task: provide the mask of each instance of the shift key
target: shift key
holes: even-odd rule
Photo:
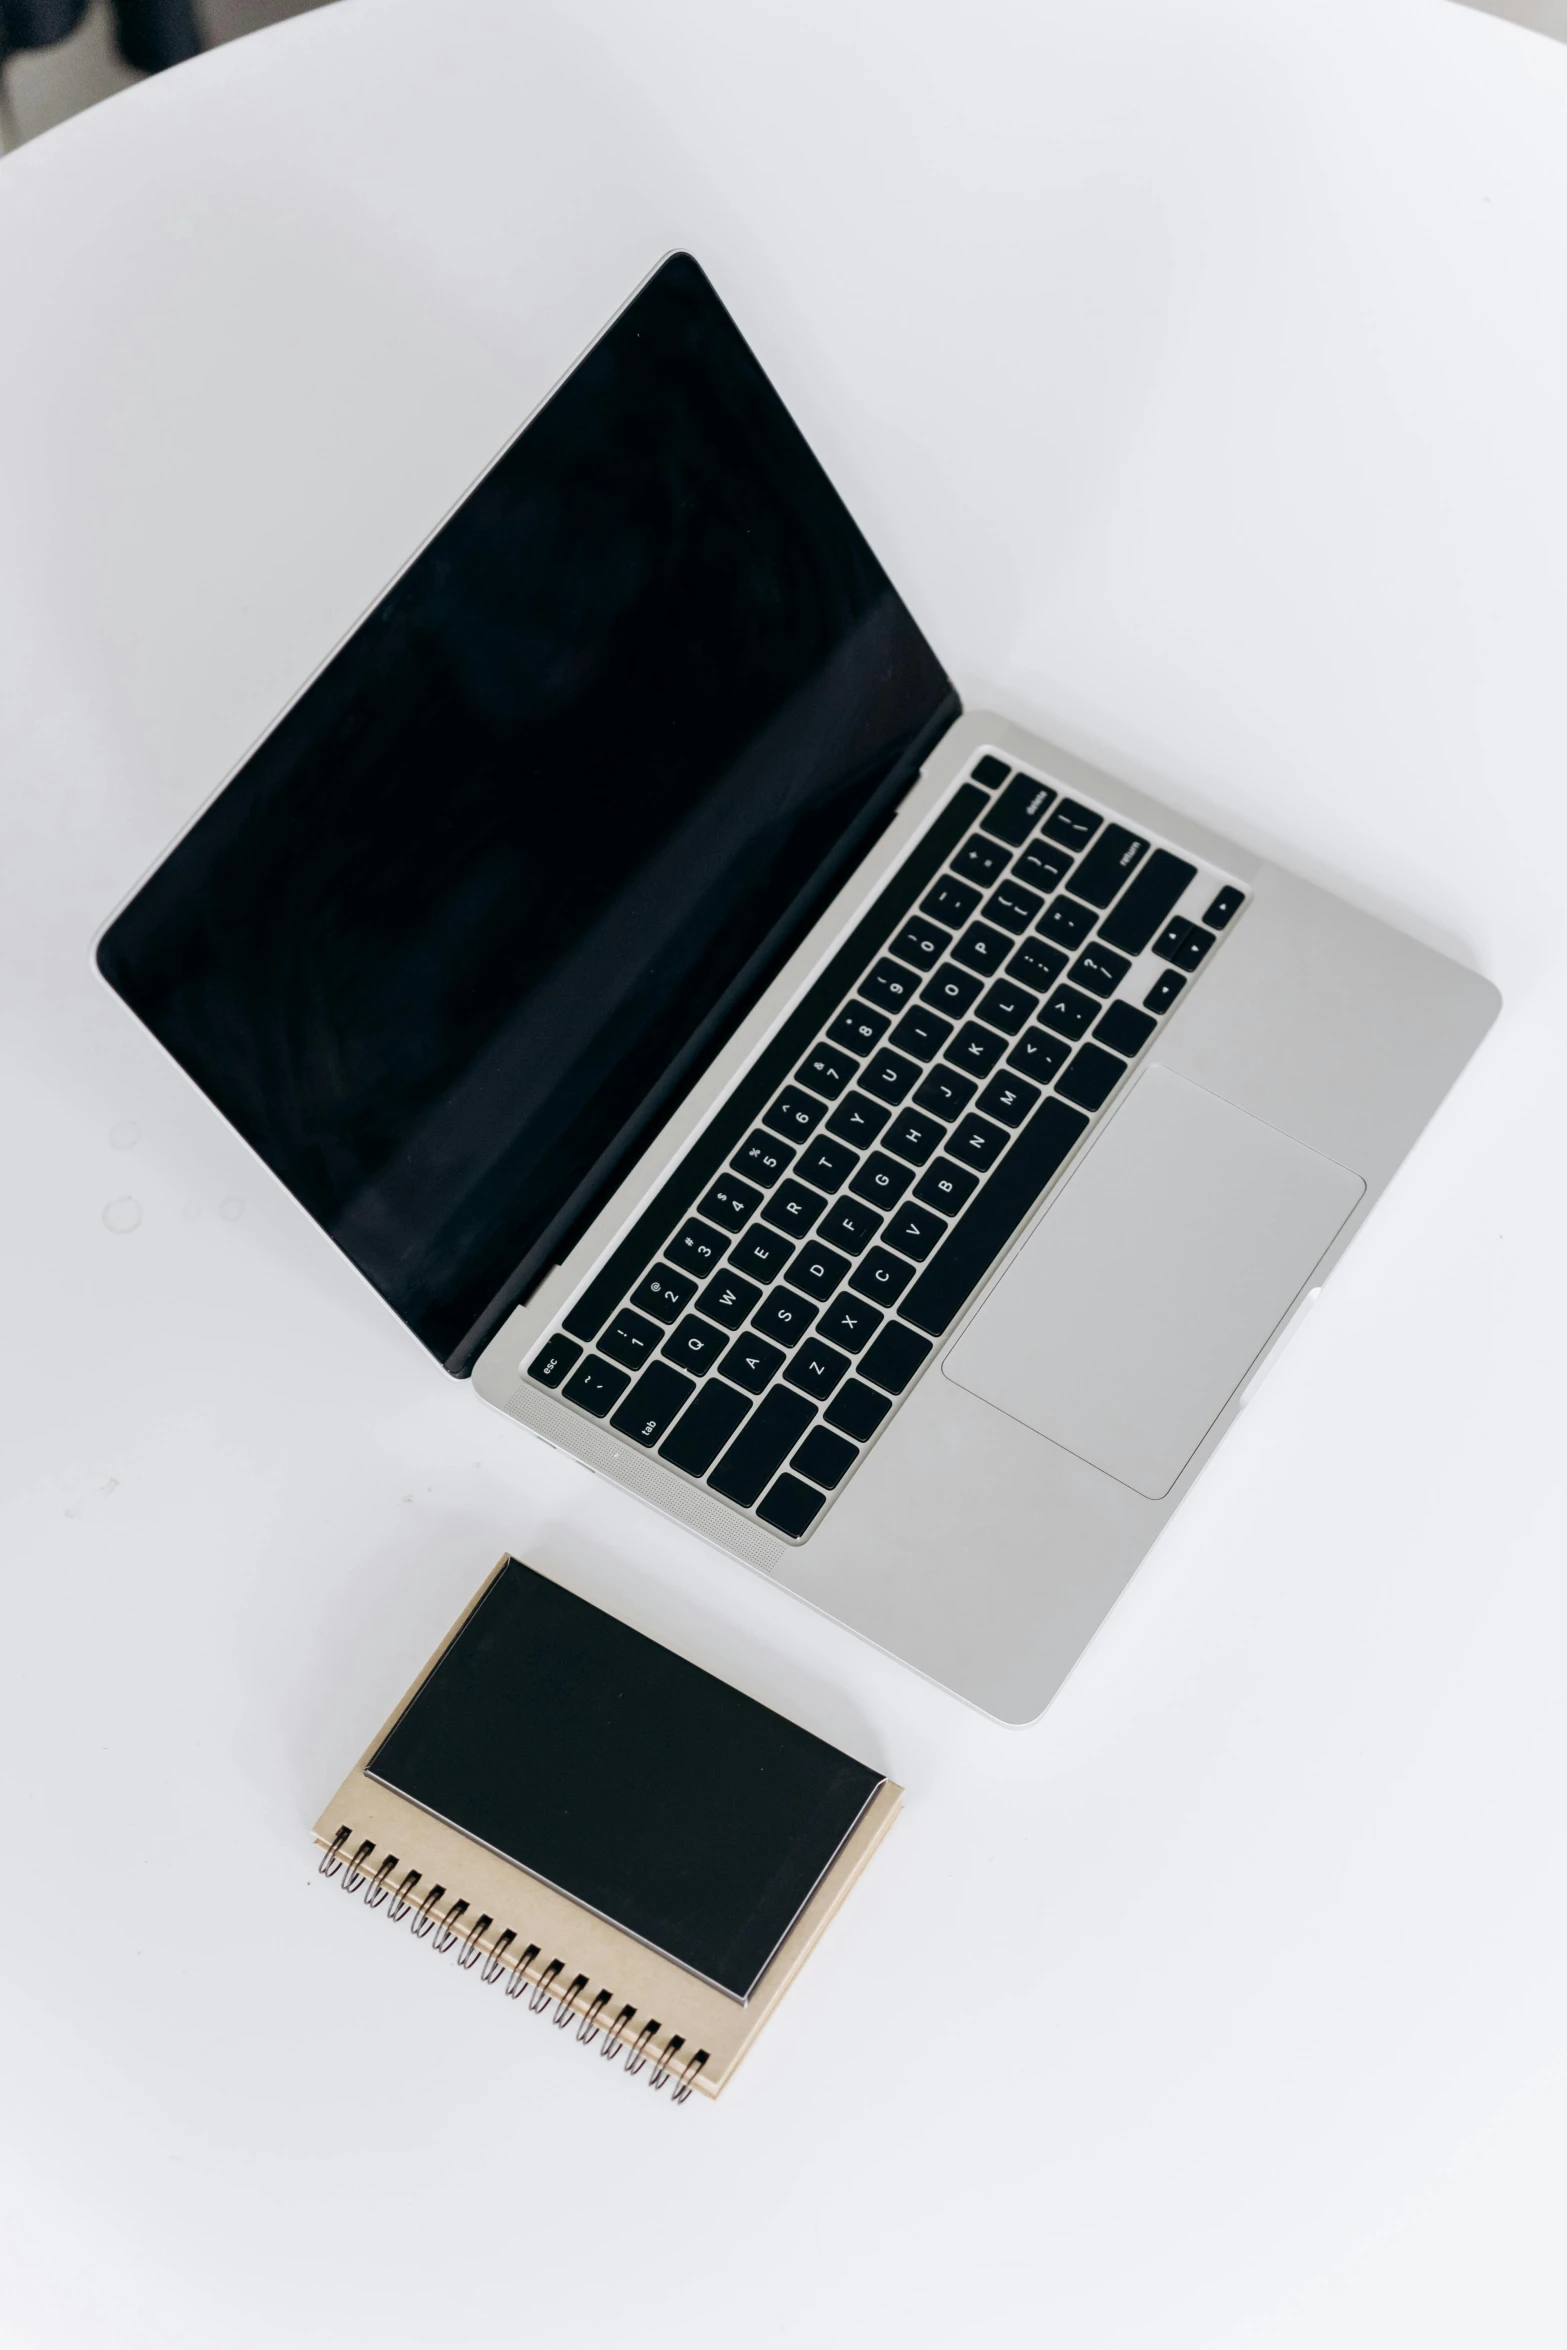
[[[813,1405],[802,1396],[777,1387],[759,1404],[745,1428],[707,1480],[714,1490],[742,1506],[750,1507],[769,1483],[815,1415]]]
[[[1196,867],[1161,849],[1155,850],[1099,927],[1099,938],[1133,956],[1145,950],[1195,876]]]

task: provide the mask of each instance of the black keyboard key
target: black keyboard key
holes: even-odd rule
[[[1217,894],[1207,909],[1203,921],[1215,931],[1225,929],[1244,901],[1244,893],[1232,885],[1226,885]]]
[[[1111,904],[1147,852],[1150,843],[1118,824],[1110,823],[1079,865],[1071,885],[1073,893],[1102,911]]]
[[[651,1446],[661,1439],[693,1392],[693,1382],[666,1363],[654,1363],[645,1371],[613,1415],[610,1424],[619,1433],[644,1446]]]
[[[1147,1012],[1138,1011],[1124,1002],[1117,1002],[1110,1005],[1094,1028],[1093,1037],[1111,1050],[1130,1058],[1141,1050],[1155,1030],[1156,1022]]]
[[[819,1402],[826,1401],[850,1367],[849,1358],[816,1338],[806,1341],[797,1351],[783,1374],[784,1380]]]
[[[891,1408],[889,1399],[856,1379],[849,1379],[838,1391],[827,1407],[824,1416],[830,1425],[845,1432],[862,1444],[873,1434]]]
[[[867,1343],[881,1325],[884,1316],[875,1308],[851,1293],[845,1293],[832,1303],[818,1320],[816,1333],[852,1355]]]
[[[671,1432],[660,1447],[660,1456],[693,1476],[704,1475],[750,1409],[749,1398],[717,1379],[709,1380],[676,1421]]]
[[[970,917],[980,901],[980,890],[949,874],[943,876],[922,902],[922,911],[938,922],[952,929],[960,928]]]
[[[1168,970],[1159,977],[1143,1000],[1146,1011],[1162,1015],[1170,1008],[1186,984],[1185,975],[1175,970]]]
[[[894,1047],[911,1054],[922,1063],[931,1060],[952,1034],[952,1023],[927,1007],[917,1006],[908,1012],[893,1029],[889,1042]]]
[[[1178,916],[1172,919],[1154,943],[1153,953],[1186,972],[1195,971],[1215,941],[1215,934]]]
[[[952,949],[954,959],[987,978],[1000,971],[1012,949],[1013,941],[1008,935],[982,922],[974,922]]]
[[[1099,936],[1112,946],[1134,956],[1144,951],[1195,875],[1196,868],[1162,849],[1155,849],[1143,865],[1100,926]]]
[[[952,860],[953,870],[966,879],[982,887],[989,887],[1008,865],[1010,853],[1005,845],[975,833]]]
[[[981,1078],[988,1074],[1006,1048],[1004,1038],[988,1028],[971,1021],[961,1028],[946,1057],[970,1076]]]
[[[1069,1048],[1066,1042],[1037,1028],[1029,1028],[1007,1056],[1007,1065],[1028,1078],[1047,1084],[1064,1063],[1068,1055]]]
[[[768,1386],[786,1359],[784,1352],[766,1340],[748,1332],[735,1342],[719,1366],[721,1373],[751,1394],[758,1394]]]
[[[622,1309],[599,1338],[598,1344],[601,1351],[613,1360],[634,1371],[640,1370],[653,1354],[664,1334],[659,1325],[628,1307]]]
[[[765,1188],[769,1187],[787,1170],[795,1155],[794,1150],[771,1137],[758,1131],[752,1134],[730,1161],[731,1167]]]
[[[792,1459],[790,1466],[819,1486],[829,1490],[835,1489],[858,1456],[858,1448],[818,1424],[807,1437]]]
[[[753,1328],[787,1348],[796,1344],[809,1328],[816,1315],[815,1304],[788,1288],[780,1287],[772,1292],[753,1316]]]
[[[915,976],[900,964],[884,959],[876,965],[860,984],[860,994],[866,1001],[895,1014],[902,1011],[912,999],[918,982]]]
[[[1039,925],[1040,934],[1051,943],[1061,947],[1072,948],[1078,946],[1093,928],[1094,918],[1092,910],[1068,897],[1062,896],[1053,901]]]
[[[822,1247],[813,1241],[800,1250],[791,1268],[790,1279],[792,1284],[814,1300],[821,1301],[830,1298],[849,1270],[849,1260],[834,1250]]]
[[[985,919],[1018,936],[1027,930],[1044,901],[1041,894],[1024,886],[1014,879],[1009,879],[994,891],[986,903],[984,910]]]
[[[971,780],[987,789],[993,790],[1006,780],[1010,770],[1006,763],[993,755],[987,754],[979,759],[971,771]]]
[[[718,1273],[701,1294],[698,1303],[702,1314],[726,1330],[739,1330],[759,1302],[762,1292],[753,1282],[738,1278],[730,1271]]]
[[[823,1044],[813,1049],[796,1074],[799,1082],[830,1100],[836,1100],[857,1073],[857,1064],[854,1058],[839,1048]]]
[[[815,1096],[801,1088],[791,1086],[783,1091],[763,1115],[763,1123],[796,1145],[812,1133],[824,1114],[824,1105]]]
[[[1067,965],[1068,957],[1065,952],[1035,937],[1021,943],[1009,959],[1006,969],[1008,977],[1041,994],[1053,985]]]
[[[861,1055],[872,1050],[886,1032],[889,1022],[886,1015],[856,1000],[845,1007],[829,1025],[826,1032],[828,1041],[856,1055]]]
[[[888,951],[919,970],[928,972],[939,962],[950,943],[951,933],[916,916],[892,941]]]
[[[823,1505],[823,1496],[796,1476],[782,1475],[756,1505],[757,1516],[789,1537],[797,1539],[803,1536]]]
[[[967,1012],[981,992],[982,980],[948,963],[934,974],[921,991],[922,1000],[949,1016],[960,1017]]]
[[[923,1166],[945,1140],[944,1128],[935,1119],[915,1110],[908,1110],[895,1118],[883,1138],[884,1148],[916,1167]]]
[[[1005,1071],[993,1078],[978,1098],[977,1110],[1015,1129],[1031,1112],[1040,1097],[1041,1088]]]
[[[923,1263],[945,1234],[945,1221],[928,1207],[906,1202],[889,1217],[883,1235],[887,1244],[918,1263]]]
[[[901,1307],[903,1317],[933,1337],[942,1336],[1012,1237],[1087,1126],[1086,1116],[1053,1097],[1047,1097],[1017,1138],[991,1180],[985,1184],[916,1281]]]
[[[913,1195],[915,1199],[940,1210],[949,1216],[959,1213],[977,1187],[979,1179],[976,1173],[942,1158],[930,1168],[915,1187]]]
[[[661,1352],[681,1370],[700,1375],[715,1365],[728,1344],[725,1333],[694,1314],[686,1317],[666,1339]]]
[[[745,1507],[750,1507],[774,1478],[786,1457],[794,1450],[814,1415],[813,1405],[784,1388],[775,1388],[764,1398],[707,1481],[714,1490]]]
[[[1043,828],[1047,837],[1077,850],[1085,846],[1099,829],[1104,820],[1092,810],[1070,799],[1063,799]]]
[[[929,1073],[913,1097],[914,1104],[942,1119],[949,1121],[959,1115],[972,1099],[976,1089],[974,1081],[947,1067],[939,1067]]]
[[[597,1417],[603,1417],[619,1399],[630,1384],[630,1374],[595,1355],[589,1355],[567,1380],[562,1391],[566,1398]]]
[[[780,1231],[800,1238],[812,1228],[826,1203],[824,1195],[791,1177],[780,1185],[763,1207],[762,1220]]]
[[[949,1138],[947,1147],[950,1156],[983,1172],[988,1171],[1000,1156],[1010,1138],[1006,1132],[974,1113],[969,1113],[956,1126]]]
[[[872,1056],[861,1072],[861,1084],[865,1091],[888,1103],[896,1104],[902,1101],[921,1074],[919,1064],[885,1048]]]
[[[1175,916],[1169,921],[1155,941],[1153,951],[1167,961],[1176,962],[1181,944],[1194,930],[1194,925],[1183,917]]]
[[[856,1153],[840,1142],[819,1137],[801,1156],[795,1173],[800,1179],[829,1194],[842,1186],[857,1163]]]
[[[1029,843],[1015,861],[1011,870],[1017,879],[1048,894],[1058,888],[1072,869],[1074,859],[1069,853],[1042,840]]]
[[[684,1225],[667,1247],[666,1253],[682,1270],[703,1279],[714,1270],[729,1246],[729,1237],[712,1226],[693,1218]]]
[[[1033,831],[1056,796],[1052,788],[1026,775],[1017,774],[981,820],[981,830],[1014,847],[1020,846]]]
[[[1080,1048],[1057,1082],[1056,1091],[1084,1109],[1098,1110],[1126,1070],[1126,1062],[1089,1042]]]
[[[912,1180],[910,1169],[878,1150],[864,1162],[852,1180],[849,1188],[852,1193],[872,1206],[884,1211],[897,1203]]]
[[[855,1255],[865,1248],[880,1229],[882,1218],[866,1205],[852,1198],[842,1197],[832,1204],[818,1229],[817,1238]]]
[[[1070,968],[1068,976],[1071,981],[1104,998],[1112,995],[1130,967],[1127,959],[1097,942],[1084,949]]]
[[[702,1217],[730,1232],[737,1232],[748,1222],[762,1198],[762,1192],[730,1175],[720,1177],[699,1204],[699,1212]]]
[[[893,1303],[913,1276],[913,1266],[879,1246],[870,1250],[851,1276],[850,1287],[884,1307]]]
[[[1038,1008],[1038,997],[1011,978],[1005,978],[993,983],[977,1005],[977,1016],[1010,1036],[1017,1035]]]
[[[736,1245],[729,1258],[729,1268],[766,1285],[780,1276],[794,1254],[793,1244],[781,1235],[758,1224],[752,1227]]]
[[[858,1367],[860,1375],[895,1394],[903,1393],[931,1354],[931,1342],[900,1322],[894,1322],[887,1326],[869,1349]]]
[[[1040,1014],[1041,1023],[1075,1042],[1084,1035],[1100,1009],[1097,1000],[1063,984],[1055,990],[1046,1002]]]
[[[656,1265],[642,1280],[632,1294],[631,1304],[666,1324],[672,1323],[696,1293],[697,1282],[685,1274],[671,1271],[666,1265]]]
[[[556,1336],[550,1340],[529,1367],[529,1376],[548,1388],[557,1388],[581,1356],[582,1348],[578,1343],[564,1336]]]
[[[840,1103],[827,1121],[827,1132],[857,1149],[867,1148],[878,1136],[889,1115],[887,1108],[873,1101],[857,1089]]]

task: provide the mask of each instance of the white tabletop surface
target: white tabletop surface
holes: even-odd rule
[[[1567,806],[1567,50],[1438,0],[570,0],[348,0],[119,96],[0,164],[0,815],[4,1270],[0,2338],[7,2346],[663,2345],[1558,2345],[1563,2339],[1563,1357]],[[93,934],[413,545],[661,251],[680,243],[702,258],[961,686],[1462,953],[1501,984],[1505,1013],[1289,1352],[1047,1715],[1004,1731],[531,1439],[439,1372],[92,975]],[[724,2100],[676,2111],[317,1879],[308,1824],[377,1722],[503,1547],[536,1561],[903,1780],[908,1812]]]

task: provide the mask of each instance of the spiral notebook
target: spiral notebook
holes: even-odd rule
[[[511,1557],[505,1557],[316,1824],[321,1873],[527,2005],[659,2088],[672,2080],[676,2101],[721,2091],[893,1821],[903,1793],[893,1782]]]

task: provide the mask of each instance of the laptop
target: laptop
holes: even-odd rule
[[[1495,1016],[1498,993],[1476,973],[995,713],[969,710],[697,262],[677,253],[657,266],[106,927],[100,972],[438,1363],[510,1418],[1005,1722],[1036,1717],[1099,1625]]]

